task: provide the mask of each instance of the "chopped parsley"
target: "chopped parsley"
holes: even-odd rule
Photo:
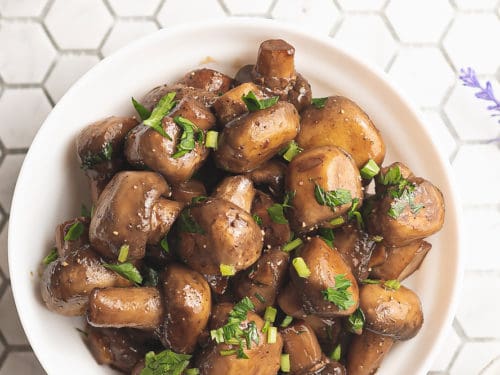
[[[357,308],[354,313],[349,316],[347,320],[348,328],[350,331],[356,334],[361,334],[361,332],[363,328],[365,320],[365,317],[363,311],[359,308]]]
[[[205,230],[197,223],[191,215],[191,211],[188,207],[187,209],[183,210],[180,215],[179,218],[180,230],[183,232],[192,233],[205,234]]]
[[[152,111],[150,115],[147,119],[143,121],[143,124],[153,129],[167,139],[172,140],[170,136],[166,133],[161,124],[163,119],[172,109],[176,104],[175,98],[176,94],[175,92],[170,92],[161,98],[156,106]]]
[[[241,329],[241,325],[247,318],[247,313],[255,308],[251,300],[247,297],[245,297],[235,305],[233,309],[229,313],[227,323],[222,327],[210,331],[210,337],[218,343],[226,343],[231,345],[238,346],[234,349],[221,351],[220,355],[227,356],[236,354],[237,358],[242,359],[248,359],[248,357],[244,351],[244,346],[245,344],[247,349],[251,349],[252,342],[258,345],[260,340],[255,322],[253,321],[248,322],[245,329]]]
[[[202,145],[204,141],[204,134],[202,130],[197,127],[194,123],[189,120],[185,118],[180,116],[176,116],[173,121],[183,129],[181,137],[177,146],[177,152],[172,155],[172,158],[179,158],[193,150],[195,147],[197,142]]]
[[[166,234],[160,242],[160,246],[166,254],[170,253],[170,250],[167,237]]]
[[[132,96],[131,100],[133,105],[135,109],[139,115],[142,121],[146,120],[147,119],[151,116],[151,112],[140,103],[134,98]]]
[[[324,299],[335,304],[340,310],[346,310],[355,304],[353,299],[352,294],[348,289],[352,285],[351,281],[347,279],[345,274],[340,274],[335,276],[335,287],[329,287],[322,292]]]
[[[58,256],[57,247],[56,249],[55,247],[51,249],[48,255],[43,258],[42,263],[45,265],[47,265],[51,263],[56,260],[57,260]]]
[[[145,366],[143,370],[141,370],[140,375],[182,375],[184,370],[186,369],[192,356],[184,354],[178,354],[168,349],[156,354],[152,351],[147,353],[145,356]]]
[[[255,222],[260,226],[264,225],[263,224],[262,218],[258,215],[257,214],[253,214],[252,217]]]
[[[330,228],[320,228],[318,231],[318,233],[321,239],[322,239],[327,243],[330,248],[334,248],[334,243],[333,245],[334,238],[334,234],[332,229]]]
[[[330,359],[334,361],[339,361],[341,357],[341,346],[339,343],[334,349],[330,356]]]
[[[359,228],[364,228],[364,223],[363,218],[361,214],[358,209],[359,203],[359,198],[355,198],[352,200],[352,204],[348,212],[348,220],[355,218]]]
[[[345,189],[340,189],[329,191],[325,191],[319,184],[315,183],[314,193],[317,202],[321,205],[325,205],[333,209],[338,206],[348,203],[352,201],[351,192]]]
[[[287,218],[284,215],[284,207],[282,204],[276,203],[266,209],[271,219],[274,223],[281,224],[287,224],[288,222]]]
[[[248,111],[251,112],[268,108],[276,104],[279,100],[279,96],[275,96],[270,98],[264,99],[259,100],[253,91],[249,91],[247,94],[242,96],[243,101],[247,107]]]
[[[311,103],[315,108],[320,109],[324,108],[328,97],[324,97],[322,98],[312,98]]]
[[[80,238],[84,231],[84,226],[80,221],[76,221],[71,225],[69,229],[66,233],[64,237],[64,241],[74,241]]]
[[[81,163],[81,168],[84,170],[91,169],[96,165],[103,162],[108,161],[112,159],[113,149],[111,142],[109,142],[104,144],[100,152],[96,154],[88,154],[82,158]]]
[[[142,276],[134,265],[128,262],[124,263],[118,264],[113,264],[103,263],[104,267],[111,270],[115,272],[121,276],[137,284],[141,284],[143,280]]]

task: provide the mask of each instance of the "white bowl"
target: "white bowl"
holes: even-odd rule
[[[397,160],[407,163],[417,175],[429,179],[442,190],[446,203],[446,222],[441,232],[430,239],[434,246],[419,271],[404,283],[416,291],[422,300],[426,323],[416,338],[396,345],[382,364],[379,374],[424,374],[429,368],[446,328],[450,325],[456,304],[461,277],[460,222],[459,206],[447,163],[431,140],[429,132],[413,107],[387,79],[385,75],[359,61],[337,47],[329,38],[310,35],[293,27],[262,19],[229,19],[222,21],[177,27],[161,30],[128,46],[101,62],[77,82],[57,104],[39,131],[27,155],[18,179],[12,205],[9,229],[9,261],[12,287],[21,322],[36,355],[48,374],[113,374],[113,370],[96,364],[75,328],[82,325],[82,319],[65,318],[47,310],[40,299],[38,270],[40,262],[54,242],[54,229],[57,224],[78,214],[81,203],[87,201],[87,185],[76,159],[75,139],[80,130],[91,122],[113,114],[125,115],[134,113],[129,97],[139,98],[154,86],[175,80],[188,71],[213,59],[209,66],[231,75],[243,64],[255,62],[259,42],[269,38],[284,38],[296,47],[296,67],[312,84],[315,98],[338,93],[349,97],[358,103],[370,116],[382,133],[388,149],[386,163]]]

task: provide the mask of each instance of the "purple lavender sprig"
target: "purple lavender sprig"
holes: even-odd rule
[[[467,69],[461,69],[461,74],[459,77],[463,84],[465,86],[479,89],[475,96],[480,99],[493,102],[495,104],[487,106],[487,110],[493,111],[492,116],[500,116],[500,101],[494,97],[493,89],[491,84],[488,80],[485,87],[482,87],[477,77],[475,72],[472,68],[468,67]]]

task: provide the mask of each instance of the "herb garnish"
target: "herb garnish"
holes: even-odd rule
[[[81,164],[81,168],[84,170],[90,169],[96,165],[102,162],[112,160],[113,148],[112,144],[109,142],[104,144],[101,151],[96,154],[88,154],[82,158]]]
[[[140,103],[134,98],[132,96],[131,100],[133,105],[140,117],[142,121],[146,120],[147,119],[151,116],[151,112]]]
[[[184,232],[191,233],[205,234],[205,230],[197,223],[191,215],[191,212],[189,208],[187,208],[181,212],[180,217],[179,215],[180,230]]]
[[[348,325],[348,329],[352,332],[356,334],[361,334],[361,332],[363,328],[365,320],[365,317],[363,311],[358,307],[353,314],[350,315],[347,320]]]
[[[400,282],[396,279],[393,279],[383,282],[383,286],[388,289],[397,290],[400,288]],[[361,281],[364,284],[381,284],[383,280],[365,279]]]
[[[156,354],[152,351],[147,353],[145,356],[145,366],[143,370],[141,370],[140,375],[181,375],[187,367],[192,356],[184,354],[178,354],[168,349]]]
[[[117,259],[120,263],[124,263],[127,260],[129,251],[129,245],[127,244],[125,244],[121,246],[119,250],[119,254]]]
[[[176,105],[176,101],[174,101],[176,94],[175,92],[170,92],[161,98],[156,106],[152,111],[150,116],[145,120],[143,122],[144,125],[150,127],[156,131],[164,137],[172,141],[172,139],[165,131],[161,125],[162,120],[172,109]]]
[[[341,346],[339,343],[334,349],[331,354],[330,357],[331,360],[335,361],[339,361],[341,357]]]
[[[259,215],[255,214],[253,214],[252,217],[255,222],[260,226],[264,225],[263,224],[262,219]]]
[[[303,149],[294,141],[296,140],[292,140],[286,147],[279,152],[279,153],[283,158],[285,160],[289,162],[297,155],[303,151]]]
[[[355,218],[360,229],[364,228],[364,223],[363,218],[361,214],[358,209],[359,203],[359,198],[355,198],[352,200],[352,204],[348,212],[348,220]]]
[[[339,309],[344,310],[348,309],[350,307],[355,303],[352,297],[352,293],[348,289],[352,285],[351,281],[346,278],[346,274],[339,274],[334,277],[335,281],[335,287],[329,287],[322,292],[324,299],[335,304]]]
[[[287,252],[289,252],[293,250],[303,244],[303,242],[301,238],[295,238],[287,243],[282,247],[282,251]]]
[[[220,352],[221,355],[231,355],[236,354],[238,358],[248,359],[248,356],[244,352],[243,344],[246,344],[246,348],[250,350],[252,341],[258,345],[259,343],[259,337],[256,325],[254,321],[249,321],[245,329],[242,329],[240,325],[247,319],[247,313],[255,308],[251,300],[247,297],[246,297],[239,301],[229,313],[227,323],[222,327],[210,331],[210,337],[218,343],[225,343],[233,345],[237,345],[238,348]]]
[[[307,265],[302,257],[297,257],[292,260],[292,264],[299,277],[303,278],[307,278],[310,276],[311,272]]]
[[[134,265],[128,262],[124,263],[118,264],[113,264],[103,263],[103,266],[115,272],[121,276],[137,284],[141,284],[143,280],[142,276]]]
[[[57,260],[58,256],[57,247],[56,249],[55,247],[51,249],[48,255],[43,258],[42,263],[45,265],[47,265],[51,263],[56,260]]]
[[[350,191],[345,189],[340,189],[329,191],[325,191],[319,184],[315,183],[314,193],[317,202],[321,205],[325,205],[333,209],[338,206],[351,202],[352,199]]]
[[[266,301],[266,300],[264,296],[261,296],[263,295],[257,292],[253,294],[255,295],[254,296],[260,301],[258,302],[265,303]]]
[[[253,91],[249,91],[247,94],[242,96],[243,101],[247,107],[248,111],[251,112],[268,108],[276,104],[279,100],[279,96],[275,96],[270,98],[259,100]]]
[[[360,173],[361,177],[364,179],[368,180],[372,178],[380,172],[380,168],[377,164],[373,159],[369,159],[369,161],[361,168]]]
[[[176,116],[173,121],[178,125],[182,127],[183,131],[181,137],[177,146],[177,152],[172,155],[172,158],[179,158],[191,151],[195,148],[197,141],[199,144],[203,144],[204,138],[204,134],[202,130],[197,127],[194,123],[189,120],[185,118],[180,116]]]
[[[80,238],[84,231],[84,225],[79,221],[77,221],[71,225],[69,229],[66,233],[64,237],[64,241],[74,241]]]
[[[328,97],[324,97],[322,98],[312,98],[311,103],[315,108],[320,109],[324,108]]]
[[[284,207],[282,204],[276,203],[266,209],[271,219],[274,223],[283,224],[287,224],[288,222],[287,218],[284,215]]]
[[[160,245],[164,252],[168,254],[170,251],[167,236],[166,234],[160,242]]]
[[[334,234],[332,229],[330,228],[320,228],[318,231],[318,233],[321,239],[322,239],[327,243],[330,248],[334,248],[334,243],[333,245],[334,238]]]

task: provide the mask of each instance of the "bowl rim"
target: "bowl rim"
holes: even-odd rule
[[[450,302],[445,309],[442,327],[433,344],[433,348],[415,371],[420,374],[425,374],[430,368],[434,359],[438,354],[449,331],[457,308],[464,275],[464,245],[462,207],[457,190],[457,185],[449,163],[444,154],[436,145],[431,136],[430,126],[424,121],[420,112],[410,98],[397,87],[386,73],[374,65],[370,65],[361,57],[338,45],[333,38],[302,27],[298,25],[270,19],[249,17],[227,17],[223,19],[184,23],[160,29],[128,44],[100,61],[75,82],[71,86],[53,108],[40,127],[25,157],[17,179],[12,201],[9,217],[8,240],[8,261],[12,293],[17,312],[23,328],[29,326],[28,319],[21,308],[22,299],[18,296],[22,287],[21,278],[14,272],[13,249],[15,235],[13,228],[17,227],[17,208],[22,206],[18,187],[21,181],[25,180],[29,172],[26,167],[26,160],[32,157],[32,151],[41,139],[40,135],[52,120],[59,108],[63,107],[73,91],[86,84],[90,77],[130,52],[157,39],[195,30],[203,31],[207,29],[251,26],[296,34],[312,39],[334,49],[345,58],[354,62],[382,84],[398,98],[408,115],[412,117],[424,133],[438,156],[437,161],[445,174],[444,179],[450,184],[450,194],[447,195],[447,199],[454,209],[455,214],[456,244],[456,264],[453,283],[454,287],[450,294]],[[33,346],[32,351],[45,369],[50,367],[45,365],[44,356],[38,356],[38,346]],[[36,342],[29,331],[24,330],[29,343]]]

